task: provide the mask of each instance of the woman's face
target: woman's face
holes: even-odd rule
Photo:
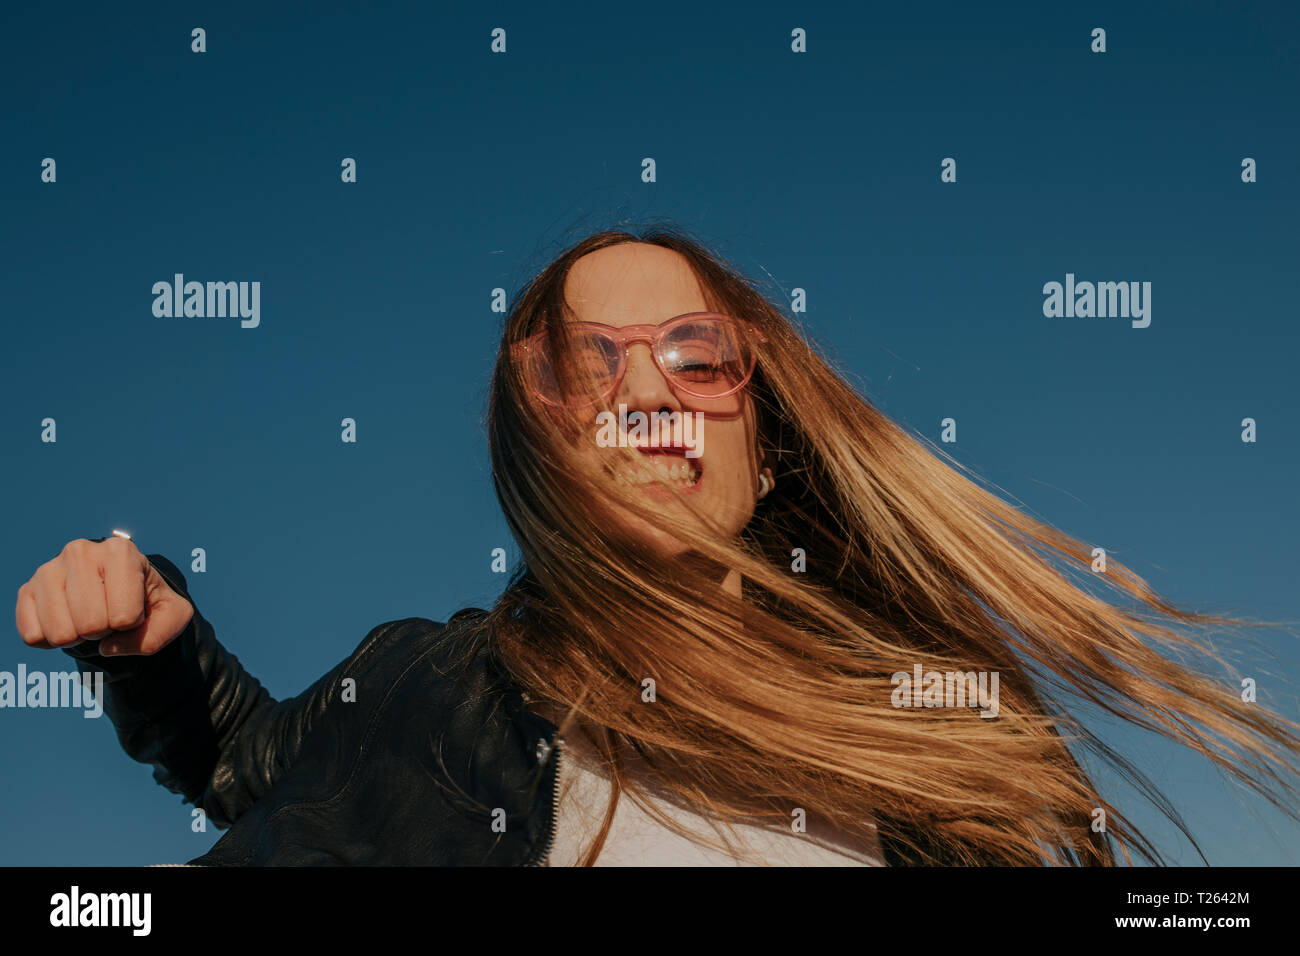
[[[601,447],[597,406],[582,410],[582,449],[610,468],[609,481],[633,484],[647,475],[675,475],[674,488],[687,489],[681,502],[657,484],[639,486],[648,503],[661,514],[652,524],[613,505],[614,519],[626,536],[665,557],[680,554],[687,547],[665,530],[679,522],[697,522],[682,501],[718,522],[729,537],[738,534],[752,516],[758,492],[759,463],[754,436],[754,408],[747,388],[724,398],[701,399],[676,389],[655,363],[648,341],[629,344],[625,375],[609,402],[616,418],[623,404],[630,423],[635,423],[635,411],[651,417],[661,413],[678,413],[678,420],[689,414],[699,428],[692,437],[700,453],[697,458],[639,447],[646,440],[635,437],[628,443],[638,446],[640,467],[629,472],[618,448]],[[566,296],[576,321],[596,322],[615,327],[641,324],[656,325],[686,313],[709,311],[698,282],[684,257],[672,250],[654,245],[630,242],[594,251],[573,263],[566,284]],[[664,427],[659,436],[661,445],[671,445],[674,435]],[[692,486],[679,477],[697,469],[699,480]],[[622,424],[614,422],[615,435]]]

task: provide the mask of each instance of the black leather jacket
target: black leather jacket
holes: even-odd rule
[[[154,656],[103,657],[92,640],[66,649],[82,670],[104,670],[105,709],[127,754],[154,767],[155,780],[205,811],[208,820],[227,833],[207,853],[189,862],[200,865],[541,865],[549,851],[555,829],[558,768],[562,747],[555,725],[528,710],[522,694],[492,657],[481,626],[485,611],[461,609],[444,624],[421,618],[394,620],[375,627],[348,658],[295,698],[276,701],[221,643],[189,593],[183,573],[162,555],[146,556],[171,587],[194,605],[195,615],[183,633]],[[882,849],[890,865],[912,862],[887,828],[881,827]]]

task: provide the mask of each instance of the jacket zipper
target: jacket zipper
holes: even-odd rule
[[[560,776],[563,739],[557,735],[554,739],[553,746],[556,764],[551,797],[547,831],[544,839],[540,844],[540,853],[536,849],[524,865],[542,867],[552,848],[557,827],[558,807],[561,775]]]

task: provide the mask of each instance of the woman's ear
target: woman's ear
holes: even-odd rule
[[[764,416],[758,415],[756,405],[750,405],[755,412],[754,441],[756,470],[758,481],[757,499],[761,499],[769,493],[775,485],[778,457],[774,449],[769,447],[764,440],[765,425]]]
[[[756,442],[756,454],[758,481],[758,489],[757,498],[761,499],[769,493],[775,485],[774,469],[776,465],[776,456],[772,451],[766,448],[760,437]]]

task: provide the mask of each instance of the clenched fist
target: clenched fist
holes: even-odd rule
[[[54,648],[73,646],[87,640],[102,640],[99,649],[102,654],[153,655],[183,632],[194,615],[193,604],[175,592],[131,540],[113,535],[100,543],[81,538],[68,542],[56,557],[39,566],[33,576],[18,589],[15,617],[17,629],[24,642],[33,647]]]

